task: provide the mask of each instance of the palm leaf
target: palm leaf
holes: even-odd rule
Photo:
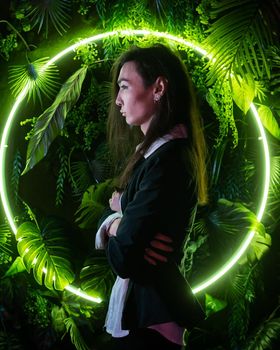
[[[11,86],[12,94],[16,97],[20,94],[25,87],[28,86],[28,102],[31,97],[35,103],[37,96],[41,102],[42,100],[41,93],[47,97],[53,96],[57,89],[58,71],[57,67],[53,64],[46,66],[46,64],[49,60],[49,58],[45,57],[36,60],[25,65],[14,65],[9,68],[9,76],[8,81]]]
[[[280,337],[280,318],[271,318],[273,319],[269,319],[262,324],[260,326],[256,332],[254,336],[251,337],[244,348],[244,350],[254,350],[258,349],[259,350],[274,349],[273,345],[275,345],[274,341]]]
[[[32,269],[35,280],[41,285],[44,284],[49,290],[62,290],[74,280],[74,274],[71,268],[71,264],[67,257],[69,253],[62,235],[63,234],[62,230],[52,225],[46,225],[42,231],[32,222],[24,222],[18,229],[16,236],[18,243],[18,251],[28,272]]]
[[[47,154],[49,147],[53,140],[58,136],[64,125],[64,122],[70,109],[77,101],[80,95],[82,84],[85,78],[87,70],[87,67],[82,67],[71,76],[62,87],[55,100],[52,105],[39,116],[34,127],[34,132],[28,144],[26,166],[23,172],[24,175]]]
[[[75,346],[77,350],[89,350],[89,348],[85,342],[74,320],[72,317],[69,317],[64,320],[67,332],[71,333],[70,334],[71,340],[72,342]]]
[[[266,56],[265,51],[272,43],[272,33],[268,25],[270,12],[269,7],[265,5],[262,0],[242,0],[238,1],[232,0],[225,0],[213,3],[213,10],[212,15],[219,18],[215,21],[209,30],[210,34],[205,40],[204,45],[213,58],[209,63],[210,71],[207,78],[210,85],[218,79],[224,80],[226,78],[230,78],[232,73],[239,73],[242,77],[247,72],[255,77],[261,78],[265,75],[270,78],[270,70]]]
[[[9,333],[2,331],[0,331],[0,350],[19,350],[24,349],[24,347],[20,342],[18,338],[12,333],[9,332]]]
[[[82,269],[80,273],[81,282],[81,286],[83,290],[93,295],[104,296],[107,298],[109,297],[113,283],[114,283],[115,277],[105,257],[91,257],[85,262],[85,266]]]
[[[37,1],[35,6],[30,8],[26,15],[30,20],[32,28],[38,26],[38,35],[40,32],[44,25],[45,27],[45,37],[48,37],[49,25],[49,19],[54,27],[61,36],[66,30],[69,26],[66,21],[70,19],[70,17],[68,13],[70,8],[70,2],[67,0],[50,0],[48,1]]]

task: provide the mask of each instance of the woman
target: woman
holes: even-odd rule
[[[193,296],[190,288],[180,273],[179,266],[183,254],[182,248],[193,209],[197,203],[205,203],[207,198],[205,159],[205,142],[191,82],[183,63],[176,54],[164,45],[156,45],[146,48],[133,48],[125,53],[117,60],[113,70],[113,97],[108,120],[108,132],[109,142],[118,160],[127,158],[127,145],[133,145],[134,151],[130,157],[120,177],[118,186],[122,189],[122,194],[115,192],[110,201],[112,210],[102,224],[97,234],[96,243],[97,248],[104,247],[111,267],[118,277],[112,291],[106,322],[106,329],[113,337],[114,349],[181,349],[183,345],[183,335],[185,328],[191,328],[203,315]],[[137,147],[133,140],[134,130],[142,132],[141,142]]]

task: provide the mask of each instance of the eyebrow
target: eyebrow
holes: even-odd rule
[[[117,82],[118,86],[122,81],[129,82],[129,79],[122,78],[118,80]]]

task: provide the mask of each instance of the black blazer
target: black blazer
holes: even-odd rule
[[[115,273],[121,277],[130,279],[122,320],[122,329],[130,329],[144,327],[155,324],[173,321],[189,329],[203,316],[201,308],[198,306],[189,286],[179,272],[178,265],[182,257],[182,248],[193,207],[196,203],[196,198],[192,176],[187,159],[187,151],[188,143],[187,139],[176,139],[167,142],[145,159],[144,157],[136,164],[130,180],[121,198],[123,216],[117,231],[117,236],[110,238],[106,247],[106,253],[110,265]],[[173,240],[174,251],[168,255],[168,263],[160,263],[156,266],[148,264],[143,258],[145,249],[154,236],[158,232],[169,235]]]

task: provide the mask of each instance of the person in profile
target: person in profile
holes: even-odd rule
[[[140,143],[133,145],[134,151],[129,157],[118,179],[118,190],[113,193],[109,202],[111,209],[102,219],[96,237],[96,248],[105,249],[109,264],[117,276],[116,281],[112,289],[105,325],[107,332],[112,335],[111,347],[116,350],[158,349],[163,350],[184,349],[184,331],[193,327],[204,318],[204,313],[179,269],[183,253],[182,249],[193,210],[197,204],[205,204],[207,200],[206,145],[193,87],[185,66],[179,56],[168,47],[160,44],[144,48],[134,47],[122,54],[113,66],[113,96],[108,119],[108,142],[119,159],[124,159],[122,152],[127,141],[126,137],[135,129],[141,132]]]

